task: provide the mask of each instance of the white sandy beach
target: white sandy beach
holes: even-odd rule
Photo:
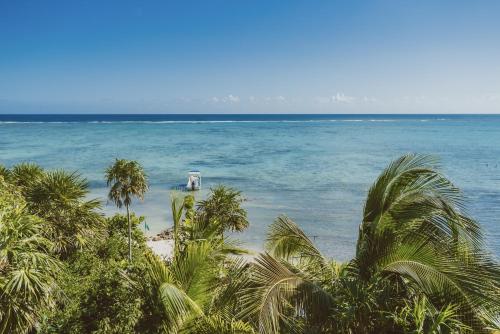
[[[153,252],[154,253],[164,259],[171,259],[173,255],[174,244],[174,240],[172,239],[168,239],[170,240],[156,240],[158,241],[148,240],[147,243],[148,247],[150,247]]]

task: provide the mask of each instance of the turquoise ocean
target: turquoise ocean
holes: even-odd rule
[[[61,168],[77,171],[89,180],[92,197],[102,198],[104,213],[111,214],[117,210],[106,202],[104,170],[116,157],[139,160],[149,175],[151,188],[144,201],[133,203],[133,211],[146,216],[151,235],[171,226],[169,195],[173,188],[186,182],[188,170],[196,169],[202,172],[203,189],[195,195],[202,199],[212,185],[222,184],[239,189],[244,194],[251,224],[249,230],[236,236],[250,248],[261,249],[268,225],[279,215],[286,214],[300,225],[326,255],[344,260],[353,255],[364,202],[369,186],[388,163],[402,154],[412,152],[437,155],[441,160],[442,170],[464,193],[468,201],[468,211],[484,228],[490,250],[500,257],[500,115],[233,115],[0,115],[0,163],[9,166],[25,161],[35,162],[48,169]]]

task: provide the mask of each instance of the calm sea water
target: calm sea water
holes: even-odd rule
[[[250,230],[237,236],[250,247],[257,249],[262,245],[268,225],[280,214],[286,214],[300,224],[326,254],[339,259],[346,259],[353,255],[363,204],[369,186],[390,161],[407,152],[434,154],[441,158],[443,172],[467,195],[470,213],[485,227],[489,248],[498,256],[500,251],[500,116],[399,115],[77,115],[0,115],[0,163],[9,166],[24,161],[33,161],[47,168],[63,168],[78,171],[90,181],[93,196],[105,199],[106,191],[103,176],[105,168],[117,157],[140,160],[150,177],[151,189],[143,203],[134,203],[133,208],[137,213],[146,215],[152,234],[171,225],[169,194],[172,187],[186,182],[187,170],[198,169],[202,172],[204,189],[196,196],[203,197],[211,185],[224,184],[242,190],[247,200],[245,204],[251,221]],[[116,211],[111,204],[103,208],[108,213]]]

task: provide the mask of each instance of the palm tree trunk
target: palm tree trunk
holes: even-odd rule
[[[129,254],[129,262],[132,262],[132,254],[131,233],[131,225],[130,216],[129,207],[130,206],[126,205],[127,216],[128,226],[128,236]]]

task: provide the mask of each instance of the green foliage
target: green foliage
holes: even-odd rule
[[[152,282],[149,292],[150,296],[161,316],[161,328],[169,333],[222,333],[253,333],[251,325],[235,317],[235,310],[238,304],[236,292],[239,287],[243,286],[242,281],[238,281],[238,276],[231,275],[237,273],[241,274],[245,272],[247,267],[240,261],[233,261],[225,256],[222,247],[206,240],[204,241],[190,242],[184,250],[175,256],[171,263],[167,265],[155,256],[148,256],[149,276]]]
[[[0,165],[0,177],[1,177],[5,180],[9,178],[10,176],[10,170],[5,167],[6,166]]]
[[[233,258],[229,255],[241,253],[240,249],[231,241],[223,238],[221,234],[222,230],[220,220],[209,218],[202,205],[194,212],[194,198],[189,195],[183,198],[174,194],[172,198],[172,214],[174,222],[174,234],[177,239],[173,257],[170,262],[166,263],[154,256],[148,256],[149,277],[152,283],[150,288],[146,293],[160,315],[161,328],[167,333],[253,333],[253,327],[247,323],[234,317],[239,308],[236,292],[243,286],[248,268],[244,261]],[[213,192],[205,203],[212,201],[214,196]],[[238,205],[231,209],[244,212]]]
[[[212,222],[217,222],[220,224],[222,231],[228,230],[240,232],[247,228],[249,224],[247,218],[246,210],[241,207],[244,200],[240,191],[220,185],[211,189],[211,194],[207,199],[199,202],[198,207],[198,213],[201,219],[207,223]]]
[[[224,242],[224,231],[231,230],[235,231],[248,227],[248,223],[246,210],[242,207],[243,199],[240,192],[221,186],[212,189],[207,199],[198,203],[195,211],[196,204],[192,195],[187,195],[183,197],[177,193],[172,193],[171,200],[172,216],[174,223],[174,228],[175,248],[176,252],[180,251],[184,248],[186,243],[203,240],[211,240],[220,244],[228,251],[241,254],[248,252],[239,248],[237,242],[233,241],[229,239]]]
[[[117,215],[106,219],[106,238],[95,243],[92,249],[77,254],[67,259],[65,268],[60,278],[63,291],[66,298],[60,300],[58,309],[44,323],[41,333],[136,333],[136,328],[144,324],[147,307],[141,285],[147,283],[145,255],[147,251],[144,243],[145,239],[138,227],[144,217],[131,216],[133,231],[134,256],[136,260],[132,265],[127,262],[127,244],[128,234],[126,224],[127,218],[121,215]]]
[[[181,221],[183,213],[184,206],[186,201],[174,192],[171,196],[171,207],[173,223],[174,245],[174,251],[175,253],[179,252],[180,237]],[[187,196],[184,198],[188,198]],[[190,204],[188,201],[188,205]]]
[[[88,199],[88,184],[79,174],[62,171],[45,171],[35,164],[23,163],[10,169],[0,168],[0,333],[208,333],[371,333],[488,333],[498,329],[500,321],[500,266],[485,250],[480,227],[466,212],[464,199],[459,190],[439,172],[435,158],[419,155],[406,155],[396,160],[385,169],[369,190],[360,227],[355,258],[342,264],[324,256],[298,225],[285,216],[278,217],[270,227],[265,245],[266,252],[250,259],[240,255],[249,253],[225,235],[224,231],[241,231],[249,226],[241,192],[221,186],[212,189],[206,200],[196,203],[193,196],[172,195],[175,244],[173,257],[165,261],[152,254],[139,227],[145,220],[128,211],[133,197],[143,198],[147,187],[147,178],[141,166],[135,161],[117,160],[106,172],[110,198],[118,207],[126,206],[128,214],[104,218],[99,212],[99,202]]]
[[[412,304],[406,301],[406,305],[392,315],[394,319],[403,329],[405,333],[424,334],[457,333],[467,333],[471,332],[471,328],[465,325],[460,321],[457,306],[450,304],[444,307],[440,310],[436,309],[433,304],[429,302],[425,296],[419,296],[414,299]]]
[[[103,216],[97,211],[101,208],[99,201],[95,199],[87,200],[89,190],[87,181],[75,172],[71,173],[62,170],[50,171],[45,171],[37,165],[32,163],[21,163],[13,167],[8,173],[8,180],[24,198],[27,210],[32,214],[44,219],[45,223],[44,236],[53,242],[56,253],[62,258],[69,256],[78,250],[84,249],[90,243],[102,236],[102,228]]]
[[[42,235],[44,222],[39,218],[29,214],[26,209],[24,200],[18,191],[13,186],[6,184],[0,175],[0,333],[27,333],[36,324],[37,320],[46,309],[50,308],[58,294],[55,278],[60,266],[59,261],[52,256],[53,243]]]
[[[240,320],[227,320],[220,316],[215,315],[213,316],[208,316],[201,319],[191,328],[189,330],[190,332],[200,334],[254,334],[255,332],[252,326],[248,323],[244,322]]]
[[[123,263],[112,261],[108,261],[95,257],[84,257],[73,262],[64,287],[66,296],[70,301],[64,305],[60,312],[54,315],[44,331],[48,333],[132,333],[142,314],[141,309],[143,301],[141,297],[133,287],[132,279],[140,279],[135,273],[126,273]],[[87,273],[82,276],[82,272]]]
[[[69,256],[75,252],[90,246],[89,244],[102,237],[103,229],[103,218],[99,210],[101,206],[99,201],[95,199],[85,200],[89,192],[88,182],[76,173],[70,173],[60,170],[44,172],[37,182],[31,183],[30,188],[25,190],[25,195],[29,209],[32,213],[42,217],[50,223],[46,232],[48,238],[55,242],[57,252],[63,257]]]
[[[123,215],[119,214],[115,214],[115,215],[106,219],[107,233],[108,237],[118,236],[124,240],[128,238],[127,217]],[[132,239],[136,247],[144,247],[145,245],[146,238],[141,230],[141,227],[144,223],[145,217],[141,216],[137,216],[133,213],[131,213],[130,218],[132,229]]]
[[[41,179],[44,175],[44,170],[39,166],[33,163],[28,163],[24,162],[14,166],[9,172],[7,180],[12,183],[19,187],[25,196],[26,194],[26,190],[28,190]]]

